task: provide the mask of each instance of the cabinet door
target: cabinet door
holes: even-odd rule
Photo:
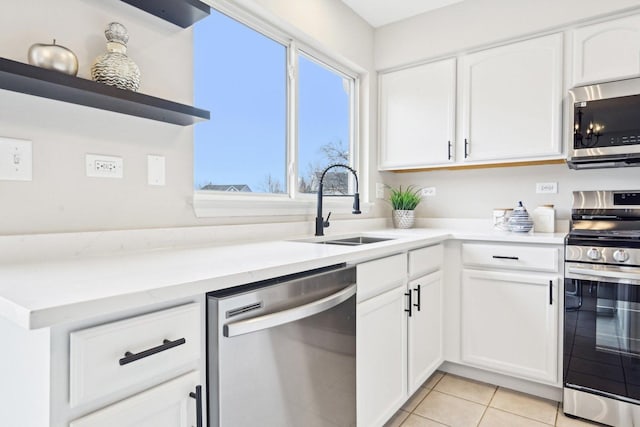
[[[191,391],[195,393],[197,383],[201,385],[199,371],[194,371],[114,404],[71,422],[68,427],[191,427],[196,425],[196,400],[190,396]]]
[[[380,157],[380,169],[398,169],[450,163],[453,159],[455,122],[455,94],[456,66],[455,59],[450,59],[380,75],[380,130],[381,134]]]
[[[573,33],[573,73],[572,86],[577,86],[595,82],[616,80],[640,76],[640,15],[636,15],[576,29]]]
[[[356,354],[357,376],[357,424],[361,427],[369,427],[382,426],[404,403],[407,397],[406,342],[406,331],[407,323],[405,309],[408,302],[405,295],[406,283],[385,293],[370,299],[357,305],[357,350]]]
[[[442,329],[442,273],[438,271],[409,282],[409,290],[412,294],[412,312],[408,322],[408,394],[412,395],[429,376],[439,367],[443,360]]]
[[[486,50],[463,57],[460,65],[462,120],[461,133],[459,137],[460,151],[464,162],[509,161],[521,161],[552,157],[561,155],[562,81],[562,33]]]
[[[462,315],[462,360],[470,364],[521,377],[553,384],[557,384],[558,314],[558,277],[539,274],[513,273],[467,270],[463,270],[461,311]]]

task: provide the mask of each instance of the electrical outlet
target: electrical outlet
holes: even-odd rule
[[[384,191],[385,187],[383,183],[376,183],[376,198],[379,199],[384,199],[385,196]]]
[[[558,191],[557,186],[557,182],[547,182],[545,183],[537,183],[536,186],[536,193],[539,194],[556,194]]]
[[[112,178],[123,178],[123,159],[120,157],[86,154],[86,175],[89,177]]]
[[[422,188],[421,193],[421,197],[431,197],[436,196],[436,188],[434,187],[425,187],[427,188]]]

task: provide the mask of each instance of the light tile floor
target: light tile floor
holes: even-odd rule
[[[444,373],[435,372],[392,418],[384,427],[513,427],[593,427],[602,425],[566,417],[563,413],[561,403],[525,394],[508,389]]]

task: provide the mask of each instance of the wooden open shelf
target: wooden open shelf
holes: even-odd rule
[[[89,80],[38,67],[0,57],[0,88],[12,91],[56,100],[144,118],[184,126],[190,125],[210,118],[210,112],[190,106],[139,93],[116,88]]]

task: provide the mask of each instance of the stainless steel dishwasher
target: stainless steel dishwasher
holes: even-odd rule
[[[208,344],[208,410],[210,427],[287,427],[356,426],[356,372],[355,267],[338,265],[330,267],[256,283],[208,294],[207,326]]]

